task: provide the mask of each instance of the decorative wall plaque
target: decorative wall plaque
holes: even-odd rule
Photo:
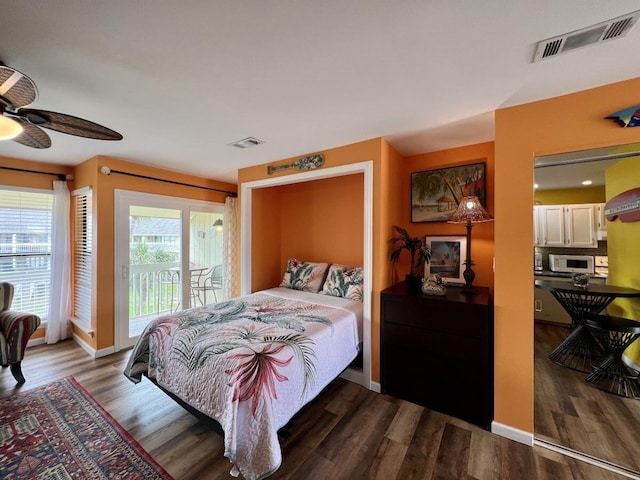
[[[312,155],[301,158],[289,164],[282,165],[276,166],[267,166],[267,172],[269,175],[275,172],[283,170],[291,169],[295,169],[304,171],[309,170],[316,169],[322,166],[324,162],[323,155],[319,154],[315,154],[317,155]]]

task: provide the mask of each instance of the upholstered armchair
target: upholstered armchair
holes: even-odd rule
[[[0,282],[0,357],[2,368],[9,366],[12,373],[18,384],[23,384],[25,380],[21,370],[21,364],[28,341],[30,337],[40,324],[41,320],[37,315],[13,311],[9,310],[13,299],[14,288],[12,284],[5,282]]]

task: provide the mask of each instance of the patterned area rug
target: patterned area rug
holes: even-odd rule
[[[130,480],[173,479],[90,395],[72,376],[63,379],[29,391],[0,400],[0,479],[31,479],[54,480],[79,479],[126,479]]]

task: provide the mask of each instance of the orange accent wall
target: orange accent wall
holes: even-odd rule
[[[53,190],[53,181],[58,179],[54,176],[46,174],[38,174],[0,169],[0,185],[33,188],[47,190]],[[54,164],[23,160],[0,156],[0,166],[58,174],[67,175],[75,173],[71,167]],[[69,188],[71,191],[74,182],[68,182]]]
[[[398,168],[402,157],[381,137],[369,140],[324,151],[324,168],[366,161],[373,161],[374,202],[373,207],[373,249],[372,310],[371,314],[372,332],[372,377],[374,381],[379,381],[379,292],[390,285],[388,262],[386,258],[386,242],[391,230],[391,221],[396,222],[399,218],[401,200],[389,194],[389,184],[399,185]],[[292,239],[286,240],[282,238],[285,231],[286,216],[300,211],[299,206],[287,205],[281,210],[281,204],[288,196],[299,198],[306,187],[315,196],[321,197],[324,179],[286,187],[269,187],[262,189],[253,189],[252,196],[252,290],[270,287],[280,282],[283,273],[284,263],[290,254],[283,251],[290,248],[302,252]],[[321,260],[330,252],[332,262],[356,263],[357,257],[362,261],[362,242],[359,254],[353,249],[341,245],[339,229],[332,226],[330,218],[319,218],[312,221],[318,237],[314,242],[316,248],[303,250],[310,257]],[[269,178],[265,164],[238,170],[239,190],[242,183]],[[362,222],[362,201],[353,203],[359,205],[358,210],[352,213],[337,199],[331,199],[331,205],[321,208],[319,215],[338,207],[345,209],[345,217],[335,223],[345,228],[346,219],[357,215]],[[351,179],[328,179],[324,186],[334,192],[355,178],[362,179],[362,175],[350,175]],[[280,229],[280,244],[271,238],[263,242],[262,233],[276,226]],[[358,241],[362,240],[362,224],[351,226],[354,238],[359,227]],[[284,170],[275,173],[271,176],[282,176],[300,172],[296,170]],[[294,157],[273,163],[273,165],[288,164],[300,157]],[[350,198],[362,197],[363,191],[348,193]],[[283,255],[276,265],[276,255]],[[321,228],[322,221],[327,224],[327,228]],[[355,262],[348,262],[351,257]]]
[[[466,229],[464,225],[441,222],[433,222],[411,223],[411,173],[429,170],[482,162],[486,164],[485,170],[486,204],[485,208],[490,215],[494,217],[495,205],[495,193],[494,180],[495,172],[494,149],[494,141],[473,145],[406,157],[403,163],[403,181],[400,192],[403,199],[403,215],[400,225],[408,229],[411,236],[449,235],[466,236]],[[493,290],[494,284],[493,266],[494,246],[494,222],[474,224],[471,232],[472,246],[471,258],[477,264],[472,268],[476,274],[474,285],[485,286]],[[409,259],[408,255],[401,256],[401,261],[397,265],[397,279],[403,279],[405,274],[409,272]]]
[[[253,262],[251,270],[252,280],[251,291],[261,290],[279,285],[283,272],[281,265],[281,247],[282,224],[280,207],[281,201],[281,190],[277,188],[254,189],[252,193],[252,258]]]
[[[194,188],[112,173],[109,177],[98,172],[103,165],[116,170],[229,191],[236,191],[236,186],[231,184],[178,173],[103,156],[97,156],[85,162],[78,167],[78,177],[76,181],[76,188],[92,186],[94,194],[94,264],[95,268],[94,297],[95,317],[91,320],[96,334],[93,338],[83,338],[87,343],[98,351],[113,346],[115,341],[114,280],[114,189],[120,189],[223,203],[227,194],[207,190]]]
[[[284,269],[288,257],[294,257],[316,261],[329,261],[354,266],[363,266],[363,203],[364,179],[362,174],[357,174],[315,181],[307,184],[297,184],[282,186],[280,209],[282,213],[281,265]]]
[[[495,138],[495,246],[496,267],[494,285],[495,333],[495,421],[528,432],[533,432],[533,258],[532,254],[533,222],[533,160],[535,156],[636,142],[640,141],[640,128],[622,128],[604,117],[613,112],[637,104],[640,78],[528,104],[503,109],[496,111]]]
[[[304,261],[338,263],[356,266],[363,266],[363,174],[358,174],[267,188],[257,189],[253,198],[252,253],[254,260],[252,272],[252,291],[273,287],[279,284],[289,258],[296,258]]]
[[[226,197],[224,193],[194,188],[123,175],[115,174],[108,176],[99,173],[100,167],[107,166],[113,170],[119,170],[131,173],[235,192],[236,186],[228,183],[192,176],[112,158],[100,156],[96,156],[75,167],[71,167],[0,157],[0,165],[17,168],[74,175],[74,181],[68,183],[70,191],[91,185],[93,192],[93,216],[94,240],[93,263],[94,264],[92,297],[93,303],[92,320],[93,338],[72,325],[72,331],[91,347],[99,351],[113,346],[115,341],[114,294],[114,189],[120,189],[223,203]],[[52,190],[52,182],[56,177],[0,169],[0,185],[8,185]],[[36,338],[43,334],[35,333]]]

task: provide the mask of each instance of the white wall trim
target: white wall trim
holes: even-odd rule
[[[241,295],[247,295],[251,293],[251,270],[252,260],[251,256],[252,222],[252,191],[256,189],[304,182],[360,173],[364,175],[364,190],[363,201],[364,205],[363,248],[364,289],[363,304],[363,372],[362,381],[358,382],[367,388],[372,390],[371,373],[371,315],[372,293],[373,241],[373,161],[369,160],[361,162],[277,177],[242,183],[240,188],[241,210]]]
[[[28,348],[39,345],[45,344],[45,338],[44,336],[39,338],[33,339],[29,339],[28,343],[27,344],[27,348]]]
[[[533,433],[524,431],[498,422],[493,421],[491,425],[491,432],[495,434],[515,441],[529,446],[533,446],[534,442],[534,438]]]
[[[96,350],[84,341],[82,338],[75,334],[73,334],[73,340],[82,348],[93,358],[95,359],[110,355],[116,351],[114,346],[99,350]]]
[[[73,324],[73,325],[84,333],[93,338],[95,334],[90,325],[87,325],[87,322],[74,317],[73,317],[69,319],[69,322]]]

